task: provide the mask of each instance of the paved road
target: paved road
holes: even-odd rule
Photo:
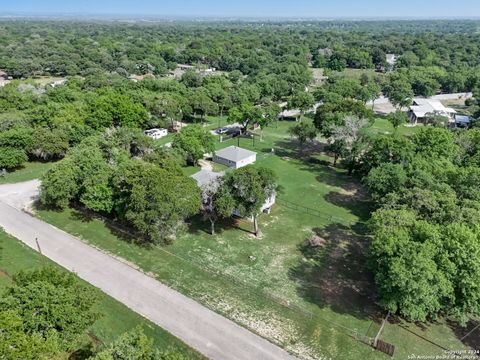
[[[63,267],[77,273],[80,277],[171,333],[209,358],[221,360],[239,359],[252,360],[268,360],[295,359],[280,348],[199,304],[124,263],[93,248],[74,237],[40,220],[25,213],[21,209],[35,198],[38,193],[38,180],[17,184],[0,186],[0,225],[5,231],[36,250],[35,238],[38,238],[42,252],[46,256]]]

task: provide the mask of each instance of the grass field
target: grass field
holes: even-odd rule
[[[394,134],[395,130],[392,125],[387,119],[381,118],[376,118],[372,126],[368,130],[369,133],[374,134]],[[422,130],[421,129],[425,127],[422,125],[412,126],[400,125],[396,131],[400,135],[408,136],[412,135]]]
[[[333,72],[332,76],[338,76],[351,78],[359,80],[363,74],[367,74],[371,77],[376,76],[383,77],[386,75],[385,74],[377,72],[373,69],[358,69],[346,68],[346,69],[340,72]]]
[[[182,234],[169,246],[143,247],[100,220],[88,218],[72,210],[57,212],[40,210],[38,214],[42,219],[82,238],[86,241],[135,263],[165,283],[305,359],[388,359],[357,339],[374,338],[384,314],[375,304],[375,293],[371,275],[366,268],[366,251],[368,244],[364,221],[368,218],[371,205],[363,187],[342,169],[331,167],[332,159],[322,152],[323,145],[317,142],[300,152],[296,143],[286,133],[292,122],[280,122],[264,130],[263,140],[235,139],[216,144],[218,148],[235,144],[257,151],[257,165],[271,168],[277,173],[280,186],[278,201],[270,215],[260,215],[260,224],[264,234],[260,240],[251,235],[252,223],[242,220],[231,220],[218,224],[218,233],[214,237],[208,234],[209,225],[193,218],[186,232]],[[385,329],[382,339],[396,346],[396,358],[404,359],[410,354],[427,355],[442,354],[443,348],[459,350],[465,348],[452,328],[442,321],[426,326],[417,326],[395,318]],[[316,249],[306,246],[305,240],[313,234],[323,237],[327,242],[323,248]],[[374,131],[385,131],[388,124],[377,120]]]
[[[34,162],[28,162],[24,164],[24,166],[11,172],[7,172],[4,176],[0,176],[0,184],[10,183],[14,183],[32,180],[37,179],[43,175],[54,163]]]
[[[137,326],[141,326],[147,335],[153,339],[155,343],[160,349],[180,351],[191,359],[204,359],[204,358],[172,335],[130,310],[122,304],[99,291],[101,301],[98,307],[99,312],[104,315],[92,326],[89,332],[91,336],[99,346],[107,345],[119,336]],[[17,240],[7,235],[0,229],[0,292],[11,283],[11,276],[22,270],[30,270],[47,265],[52,265],[53,263]],[[84,341],[86,344],[90,338],[86,334]]]

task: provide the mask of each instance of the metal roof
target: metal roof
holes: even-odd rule
[[[190,176],[197,182],[197,183],[199,187],[200,187],[204,186],[217,179],[224,176],[224,172],[216,172],[209,170],[204,169]]]
[[[428,113],[438,113],[448,115],[455,114],[456,112],[454,109],[446,107],[438,100],[434,99],[415,98],[413,101],[414,105],[410,106],[410,110],[414,112],[417,117],[424,117]]]
[[[253,155],[256,155],[256,152],[255,152],[235,146],[231,146],[217,151],[215,153],[216,156],[232,161],[237,162],[242,160],[248,158]]]

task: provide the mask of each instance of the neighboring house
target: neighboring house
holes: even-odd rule
[[[456,112],[454,109],[446,107],[438,100],[433,99],[413,98],[413,105],[409,107],[408,115],[412,124],[422,123],[426,123],[426,115],[432,113],[441,115],[449,118],[449,123],[453,123]]]
[[[168,135],[168,131],[167,129],[159,128],[161,129],[155,128],[153,129],[152,129],[144,131],[144,134],[149,137],[156,140]]]
[[[301,110],[299,109],[288,109],[288,104],[287,102],[283,102],[278,105],[284,110],[279,114],[278,118],[282,120],[293,120],[298,121],[298,120],[301,115]],[[306,111],[305,113],[315,113],[318,108],[322,103],[320,102],[316,102],[313,107]]]
[[[217,163],[225,165],[232,168],[237,169],[253,163],[256,161],[256,152],[255,152],[235,146],[231,146],[226,148],[216,151],[213,156],[213,161]]]
[[[197,185],[201,188],[218,179],[224,176],[225,172],[215,172],[211,170],[202,169],[202,170],[190,176],[197,182]]]
[[[394,54],[386,54],[386,57],[387,69],[392,71],[396,64],[398,59],[396,55]]]
[[[204,169],[190,176],[197,182],[197,184],[200,188],[204,187],[211,183],[211,182],[221,178],[225,175],[225,172],[216,172],[209,170]],[[260,210],[262,212],[269,214],[271,210],[271,207],[275,204],[276,200],[276,192],[274,192],[266,201],[262,206]],[[239,211],[236,208],[233,212],[233,215],[243,217]]]

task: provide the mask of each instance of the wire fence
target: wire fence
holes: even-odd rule
[[[327,220],[330,222],[334,222],[343,224],[348,225],[353,225],[360,222],[358,221],[349,221],[344,218],[341,218],[327,213],[323,211],[298,204],[284,199],[279,196],[275,199],[277,203],[289,209],[300,212],[319,218],[323,220]]]
[[[342,333],[356,340],[369,344],[371,339],[365,335],[358,329],[349,327],[315,313],[295,303],[288,299],[273,293],[260,284],[254,286],[258,281],[245,274],[241,278],[225,271],[197,261],[168,251],[165,247],[159,245],[154,247],[159,251],[170,257],[174,258],[206,274],[210,277],[213,276],[233,288],[242,293],[253,294],[264,301],[268,300],[280,307],[288,310],[310,322],[322,322],[338,329],[342,330]],[[131,238],[138,239],[138,234],[114,220],[110,219],[79,206],[75,208],[90,217],[96,218],[105,222],[112,228]],[[304,280],[297,277],[291,276],[291,278],[299,283],[304,283]],[[218,309],[211,308],[216,312]],[[255,328],[250,330],[255,332]]]
[[[225,271],[225,269],[220,269],[178,254],[173,253],[162,246],[156,246],[155,248],[164,254],[181,262],[203,273],[220,281],[234,291],[244,294],[250,294],[263,301],[269,301],[273,304],[289,311],[306,320],[302,325],[307,326],[307,323],[313,326],[318,326],[322,324],[334,327],[341,333],[356,341],[372,346],[375,334],[379,326],[376,318],[372,313],[369,317],[371,318],[367,329],[352,328],[324,316],[317,312],[315,313],[291,300],[273,293],[272,291],[261,284],[257,284],[259,279],[250,278],[246,273],[239,277]],[[286,204],[295,209],[316,216],[331,220],[338,219],[332,216],[311,208],[302,206],[286,200],[280,199],[279,204],[287,207]],[[99,218],[116,230],[121,232],[130,237],[136,239],[137,235],[121,224],[95,213],[95,218]],[[415,333],[405,328],[403,334],[406,338],[412,337],[411,341],[424,341],[430,344],[435,345],[440,349],[447,349],[436,342]],[[300,284],[305,284],[305,280],[291,275],[291,279]],[[215,311],[219,311],[219,309],[204,303],[204,305]],[[256,329],[250,328],[251,331],[256,332]],[[77,207],[78,211],[83,209]],[[87,215],[91,216],[90,211]]]

